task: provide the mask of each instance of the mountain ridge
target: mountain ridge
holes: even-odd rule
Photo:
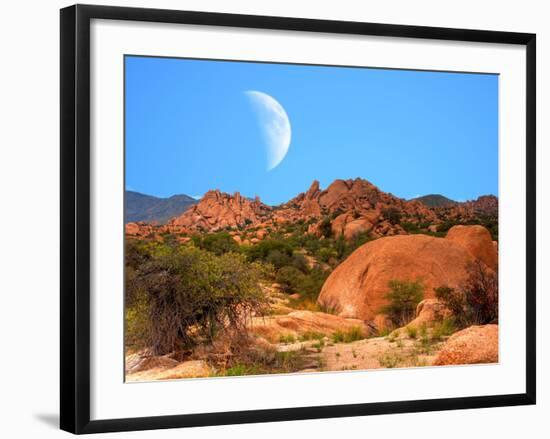
[[[136,191],[125,190],[125,223],[134,222],[145,222],[153,224],[164,224],[172,218],[180,215],[190,207],[199,201],[185,194],[176,194],[166,198],[158,197],[141,193]]]
[[[259,236],[286,229],[287,225],[300,223],[307,225],[307,233],[319,236],[343,236],[346,240],[365,234],[373,238],[423,232],[444,233],[451,224],[496,223],[498,216],[498,198],[492,195],[482,196],[473,201],[445,203],[441,206],[431,207],[426,205],[426,200],[407,200],[383,191],[366,179],[357,178],[344,180],[336,179],[323,190],[315,179],[308,189],[286,202],[277,206],[265,205],[258,197],[251,199],[237,192],[230,194],[217,190],[211,190],[180,214],[172,217],[162,226],[155,228],[155,224],[145,221],[128,223],[130,234],[144,236],[153,233],[175,233],[183,236],[195,233],[229,231],[240,236],[252,234]],[[448,199],[442,196],[436,196],[439,201]]]

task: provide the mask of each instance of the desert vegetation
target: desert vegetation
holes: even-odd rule
[[[498,323],[498,297],[496,241],[499,233],[495,216],[475,213],[476,204],[448,205],[428,209],[415,202],[401,202],[368,184],[356,181],[337,183],[360,200],[382,200],[375,211],[369,201],[340,202],[335,195],[336,208],[322,200],[331,192],[322,193],[314,183],[306,195],[274,208],[240,197],[214,193],[205,206],[218,206],[215,214],[204,211],[200,201],[191,208],[193,212],[159,226],[142,224],[128,225],[125,252],[125,334],[127,379],[134,381],[212,376],[230,376],[334,370],[410,367],[465,361],[466,357],[480,362],[494,361],[497,349],[482,355],[457,357],[455,352],[439,359],[446,345],[466,331],[464,337],[481,337]],[[316,199],[313,214],[305,214]],[[239,216],[234,216],[235,205],[240,206]]]

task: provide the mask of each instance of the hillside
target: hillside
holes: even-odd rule
[[[195,199],[187,195],[175,195],[168,198],[161,198],[148,195],[133,191],[126,191],[125,196],[125,223],[134,222],[144,222],[158,224],[165,224],[169,219],[180,215],[190,207],[197,203]]]
[[[476,200],[464,202],[455,202],[439,195],[429,195],[422,200],[406,200],[384,191],[365,179],[356,178],[345,180],[336,179],[323,190],[318,181],[314,181],[308,190],[299,194],[287,202],[275,207],[266,205],[257,197],[252,200],[238,193],[230,194],[215,190],[209,191],[197,202],[179,214],[170,216],[168,211],[161,216],[156,208],[143,211],[150,217],[157,218],[157,224],[143,216],[137,217],[129,212],[127,219],[127,233],[136,236],[148,236],[152,234],[173,233],[186,235],[205,232],[231,231],[236,240],[243,243],[261,240],[267,235],[297,227],[305,227],[307,233],[319,237],[343,237],[349,241],[359,236],[367,236],[373,239],[386,236],[421,233],[435,234],[441,237],[451,226],[459,224],[479,224],[488,228],[497,240],[498,198],[491,195],[481,196]],[[444,200],[448,200],[452,204],[442,205]],[[431,207],[425,203],[431,203],[439,206]]]
[[[436,194],[431,194],[412,199],[411,201],[418,201],[429,207],[448,207],[457,204],[457,202],[446,197],[442,195]]]

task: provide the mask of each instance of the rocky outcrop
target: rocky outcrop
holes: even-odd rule
[[[286,315],[259,317],[253,319],[251,328],[252,332],[263,337],[272,342],[278,342],[281,336],[293,336],[298,337],[307,333],[313,333],[330,335],[337,331],[345,331],[354,328],[359,328],[367,337],[373,330],[364,321],[357,319],[349,319],[321,312],[303,311],[295,311]]]
[[[285,223],[307,222],[308,226],[308,233],[320,236],[327,236],[326,221],[330,221],[330,231],[334,237],[342,236],[349,241],[361,234],[368,234],[371,238],[408,234],[405,229],[424,232],[436,232],[438,224],[450,221],[459,223],[489,217],[494,221],[498,211],[498,199],[493,196],[483,196],[475,200],[444,207],[430,207],[420,201],[414,200],[408,201],[382,191],[367,180],[358,178],[345,180],[336,179],[325,189],[321,189],[319,181],[314,181],[306,192],[300,194],[286,203],[273,207],[267,206],[257,197],[253,200],[243,196],[237,192],[232,195],[215,190],[207,192],[199,202],[177,217],[172,219],[165,225],[130,223],[126,225],[127,236],[142,237],[160,235],[165,233],[190,234],[197,232],[213,232],[229,229],[249,230],[253,228],[256,235],[249,239],[262,240],[268,235],[267,230],[277,230]]]
[[[479,197],[475,200],[467,202],[465,203],[471,206],[475,213],[480,214],[491,216],[498,216],[498,198],[493,195],[485,195]]]
[[[424,299],[417,306],[415,316],[415,318],[405,326],[410,327],[419,327],[423,325],[430,326],[435,323],[451,316],[451,312],[440,302],[436,299]]]
[[[252,201],[247,198],[242,196],[237,192],[233,195],[214,190],[206,193],[199,202],[180,216],[172,220],[168,223],[168,227],[192,231],[200,230],[209,231],[215,231],[222,230],[226,228],[235,228],[258,224],[271,214],[271,208],[263,203],[257,198]]]
[[[341,212],[354,215],[352,219],[356,220],[363,217],[371,223],[380,217],[381,211],[387,208],[394,208],[405,217],[423,218],[427,220],[436,218],[433,212],[420,202],[404,200],[382,191],[366,180],[358,178],[346,180],[334,180],[325,190],[321,190],[318,181],[314,181],[308,191],[299,195],[282,206],[278,215],[291,219],[299,215],[307,217],[318,217],[322,215],[329,215]]]
[[[434,298],[434,288],[444,285],[457,288],[467,277],[466,267],[474,260],[473,256],[462,246],[450,240],[423,235],[406,235],[381,238],[361,246],[334,270],[323,285],[318,301],[321,305],[336,308],[340,316],[373,321],[387,300],[383,297],[388,293],[388,284],[390,280],[412,281],[420,280],[424,286],[424,298],[429,299]]]
[[[498,325],[491,324],[482,326],[471,326],[452,335],[447,341],[438,353],[433,364],[438,366],[443,365],[473,364],[488,363],[498,363]]]
[[[490,234],[488,230],[482,226],[478,225],[472,225],[468,226],[458,225],[451,228],[448,232],[446,238],[447,239],[460,245],[466,249],[472,256],[480,260],[493,270],[497,268],[498,262],[498,255],[494,245]]]
[[[474,200],[463,202],[458,202],[454,204],[446,206],[436,207],[433,210],[440,221],[451,221],[464,222],[478,219],[482,217],[486,219],[490,218],[494,219],[498,218],[498,198],[493,195],[483,195]]]
[[[154,226],[140,222],[137,223],[131,222],[125,224],[125,231],[126,235],[136,237],[144,237],[149,235],[154,232]]]
[[[201,360],[192,360],[180,362],[173,360],[174,364],[167,366],[158,366],[135,372],[126,373],[126,382],[146,381],[167,380],[175,379],[207,377],[211,375],[212,371],[205,361]]]

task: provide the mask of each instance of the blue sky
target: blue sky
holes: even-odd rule
[[[489,75],[238,62],[139,57],[126,56],[125,60],[126,162],[126,189],[163,197],[182,193],[197,197],[211,188],[251,196],[257,195],[268,204],[279,204],[306,190],[314,179],[319,180],[323,189],[334,180],[360,177],[369,180],[382,190],[407,199],[420,195],[439,193],[456,200],[472,199],[484,194],[498,194],[498,75]],[[292,130],[291,142],[285,158],[273,169],[267,172],[266,139],[255,109],[246,94],[250,89],[271,95],[286,110]]]

